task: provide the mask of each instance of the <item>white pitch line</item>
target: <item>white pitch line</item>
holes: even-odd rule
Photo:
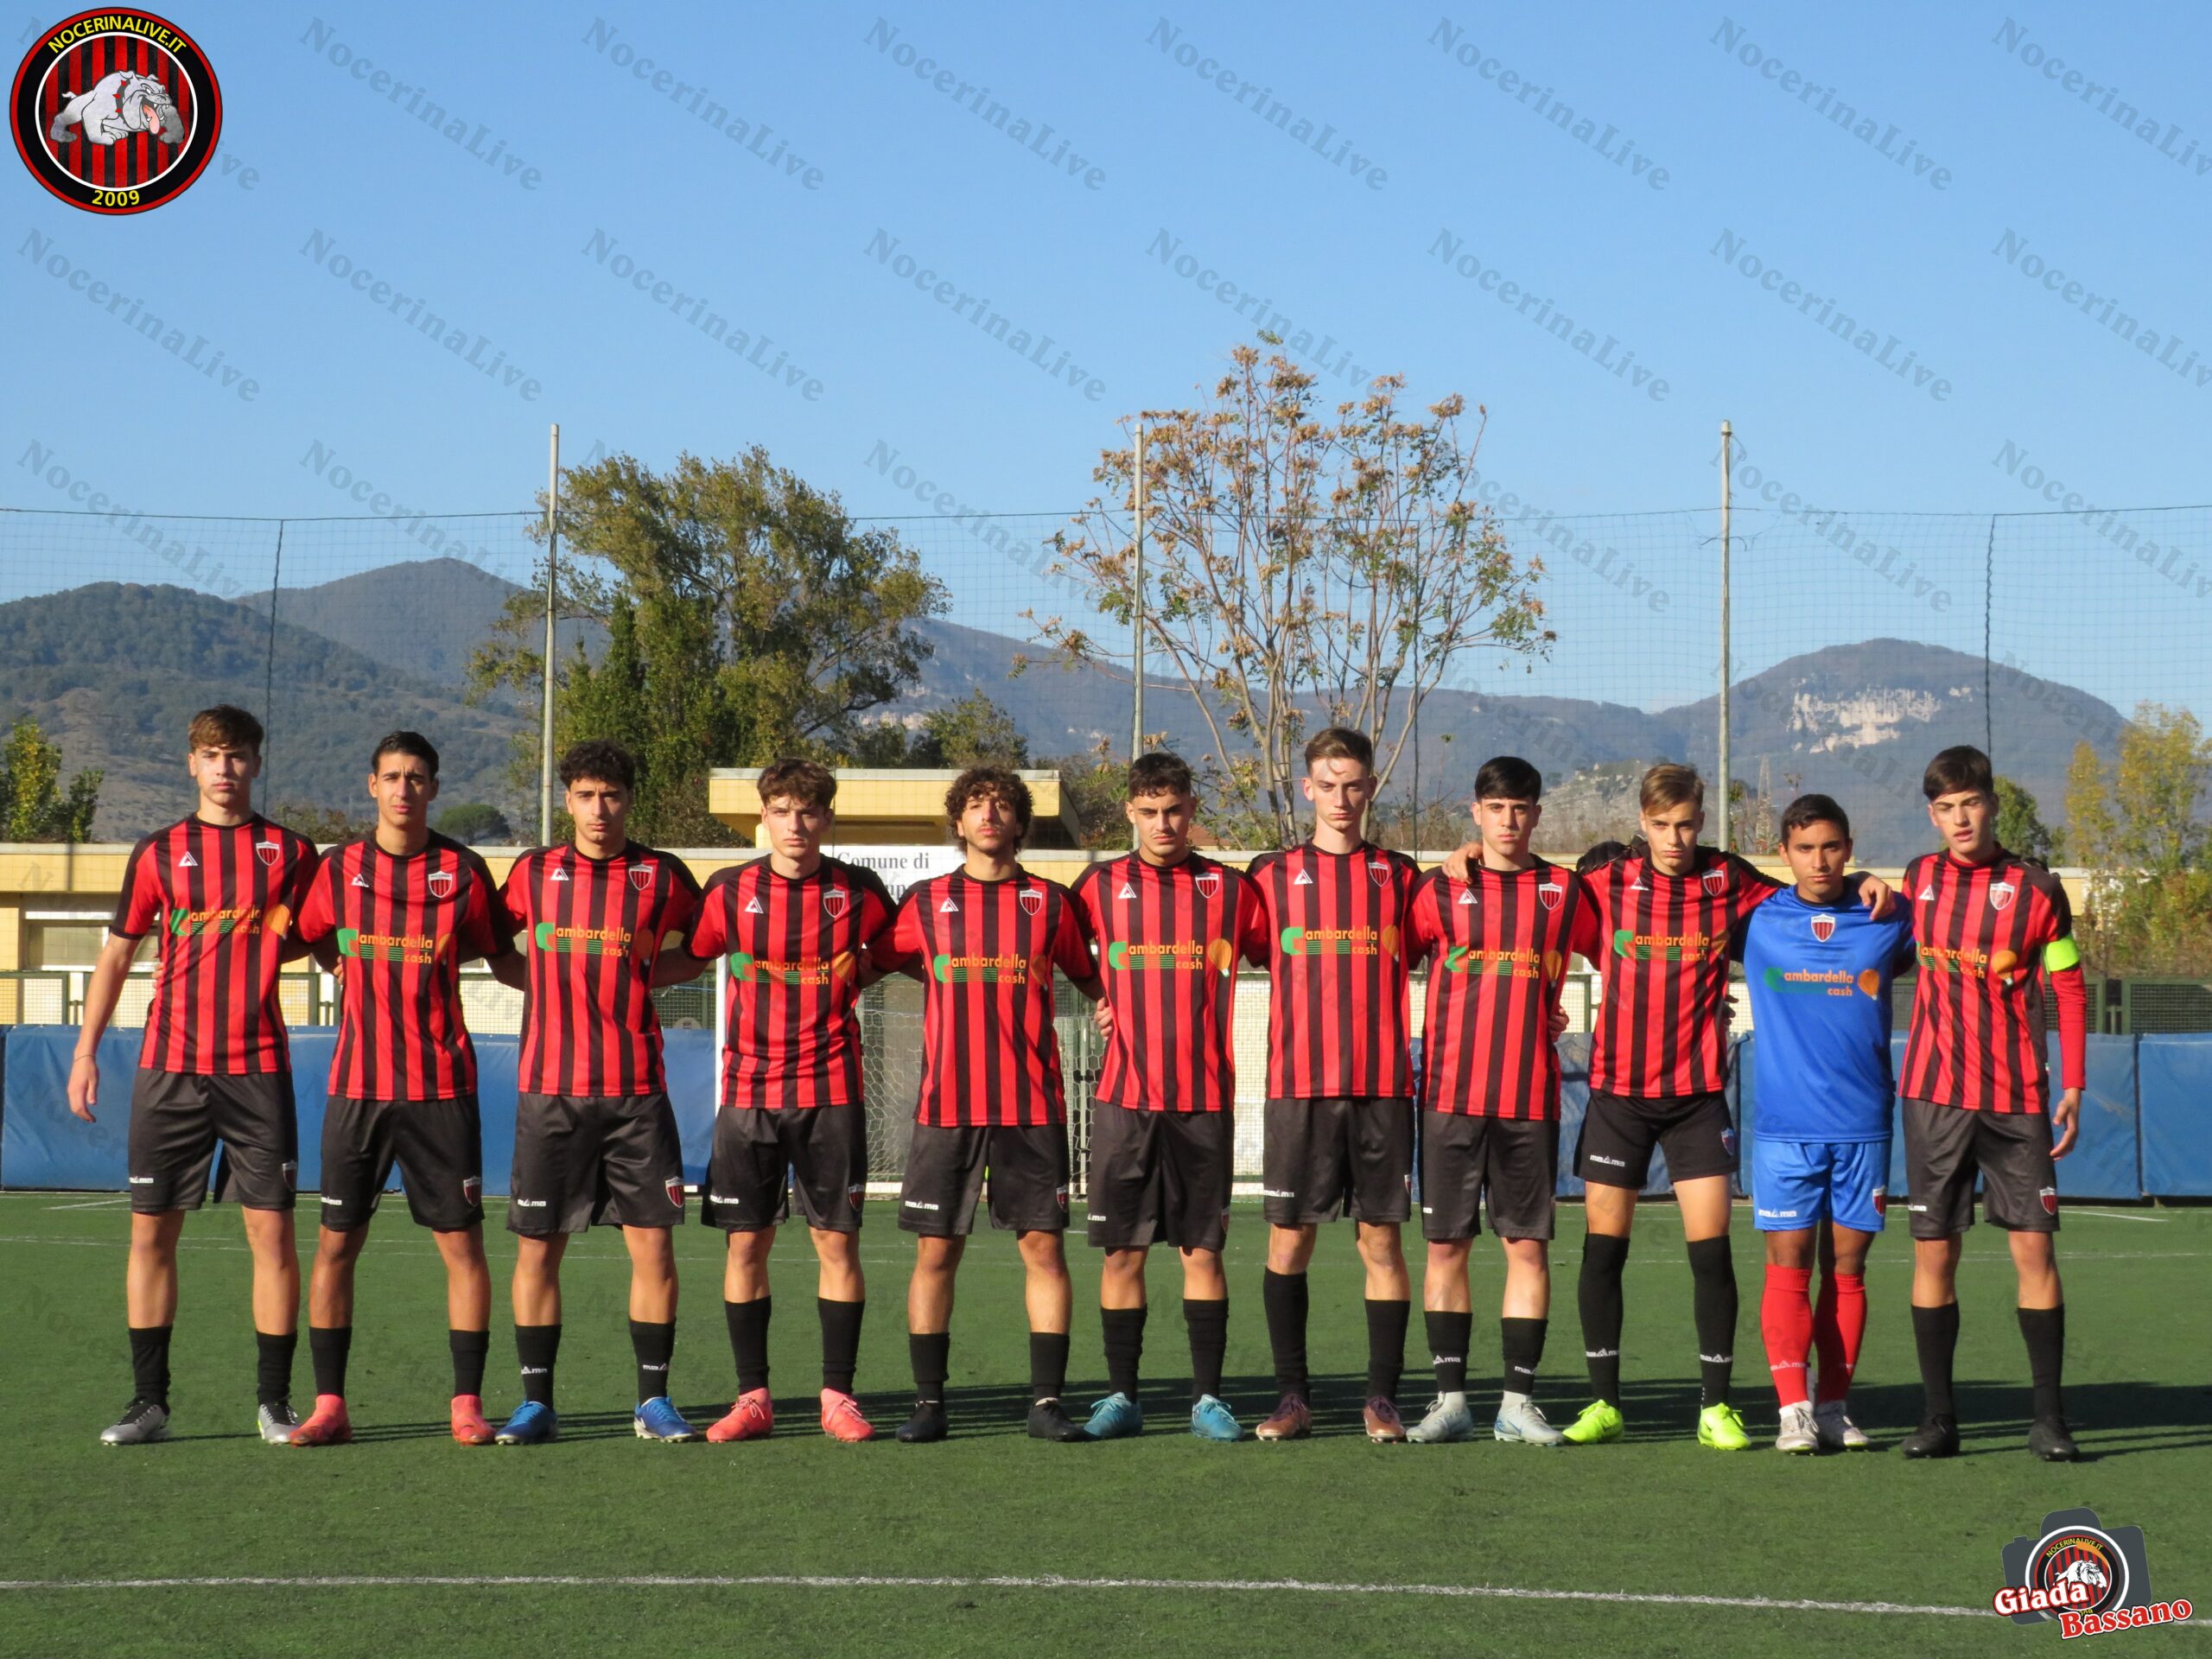
[[[2169,1217],[2102,1210],[2074,1208],[2063,1209],[2063,1214],[2068,1217],[2086,1217],[2164,1224],[2171,1220]]]
[[[83,1201],[46,1205],[46,1209],[50,1211],[101,1209],[118,1207],[129,1202],[128,1194]]]
[[[180,1577],[105,1580],[0,1580],[0,1592],[264,1588],[295,1590],[467,1587],[706,1588],[794,1587],[820,1589],[892,1588],[1288,1592],[1494,1599],[1919,1616],[1991,1617],[1986,1607],[1611,1591],[1549,1590],[1514,1586],[1320,1582],[1294,1580],[1213,1580],[933,1575],[925,1576],[768,1574],[693,1576],[641,1575],[398,1575]]]

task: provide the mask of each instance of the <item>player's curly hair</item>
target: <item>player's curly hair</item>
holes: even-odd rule
[[[1165,751],[1154,751],[1138,757],[1129,766],[1127,782],[1127,795],[1131,801],[1153,794],[1191,796],[1196,793],[1192,772],[1189,765],[1178,756]]]
[[[945,793],[944,803],[948,825],[956,841],[959,840],[959,823],[968,805],[978,798],[994,798],[1014,815],[1017,823],[1014,843],[1018,848],[1026,839],[1033,818],[1033,799],[1028,785],[1015,771],[999,766],[980,765],[969,767],[958,774]]]
[[[637,769],[634,759],[626,747],[608,739],[590,739],[574,743],[563,756],[557,772],[564,789],[583,779],[617,785],[626,792],[635,792]]]

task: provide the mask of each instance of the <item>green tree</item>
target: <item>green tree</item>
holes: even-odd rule
[[[946,607],[945,590],[892,531],[860,530],[835,495],[816,490],[755,448],[731,461],[708,461],[685,454],[664,474],[623,454],[565,474],[559,614],[604,629],[605,646],[594,661],[580,648],[556,666],[556,745],[595,736],[621,741],[639,759],[640,777],[632,823],[639,838],[714,845],[731,837],[705,810],[706,774],[713,766],[759,765],[791,752],[835,759],[863,745],[865,717],[912,688],[931,647],[913,625]],[[476,696],[503,683],[535,695],[543,683],[543,568],[534,592],[519,593],[471,666]],[[536,778],[536,733],[518,741],[518,771]]]
[[[2088,899],[2081,930],[2093,963],[2107,973],[2212,973],[2212,830],[2197,810],[2212,773],[2212,748],[2193,714],[2147,702],[2139,704],[2109,764],[2087,741],[2076,746],[2068,781],[2069,844],[2088,873]]]
[[[932,709],[917,718],[882,720],[868,723],[846,751],[836,757],[839,764],[873,767],[946,769],[987,764],[1024,769],[1033,765],[1027,745],[1011,713],[979,690],[950,704]]]
[[[2058,860],[2063,842],[2063,834],[2042,821],[2037,799],[2031,791],[2009,778],[1999,776],[1994,779],[1998,801],[1997,838],[2005,849],[2047,867]]]
[[[444,835],[468,845],[512,845],[515,832],[505,813],[495,805],[480,802],[464,802],[441,810],[434,824]]]
[[[79,770],[64,792],[59,785],[64,758],[59,746],[48,741],[37,721],[26,715],[17,719],[0,754],[0,839],[20,842],[90,841],[103,773],[99,769]]]

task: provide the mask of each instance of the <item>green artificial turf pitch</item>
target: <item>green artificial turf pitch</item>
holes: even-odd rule
[[[2068,1396],[2086,1462],[2043,1466],[2023,1450],[2027,1387],[2002,1234],[1977,1228],[1961,1268],[1961,1459],[1909,1465],[1895,1452],[1920,1402],[1906,1307],[1909,1249],[1900,1227],[1877,1244],[1868,1274],[1872,1317],[1853,1402],[1878,1452],[1791,1459],[1770,1452],[1776,1414],[1757,1326],[1761,1248],[1745,1213],[1737,1217],[1738,1392],[1757,1447],[1726,1456],[1695,1446],[1695,1354],[1679,1222],[1667,1205],[1646,1209],[1627,1272],[1626,1442],[1595,1450],[1368,1446],[1357,1428],[1365,1337],[1350,1229],[1327,1230],[1313,1274],[1317,1437],[1301,1445],[1201,1444],[1184,1432],[1187,1363],[1173,1255],[1154,1258],[1145,1436],[1105,1446],[1048,1446],[1023,1437],[1027,1369],[1018,1262],[1010,1236],[979,1235],[963,1272],[954,1333],[950,1440],[909,1449],[888,1440],[908,1402],[902,1299],[911,1246],[877,1205],[862,1247],[873,1291],[859,1385],[883,1440],[855,1448],[819,1435],[812,1262],[800,1229],[779,1244],[772,1356],[782,1416],[772,1440],[735,1447],[642,1445],[632,1437],[623,1246],[605,1230],[569,1253],[558,1445],[463,1449],[448,1441],[442,1275],[429,1239],[389,1205],[362,1264],[350,1392],[358,1443],[318,1452],[265,1446],[254,1438],[247,1258],[235,1211],[211,1207],[185,1233],[172,1443],[112,1450],[96,1439],[130,1393],[120,1290],[127,1224],[120,1199],[0,1195],[0,1653],[310,1655],[644,1652],[951,1654],[2022,1653],[2059,1639],[1996,1618],[1705,1604],[1694,1597],[1988,1608],[2004,1543],[2072,1504],[2145,1529],[2158,1594],[2212,1599],[2212,1414],[2205,1368],[2212,1211],[2069,1211],[2061,1247],[2070,1303]],[[677,1230],[684,1289],[674,1393],[702,1427],[727,1406],[734,1380],[719,1304],[721,1236],[695,1225]],[[1243,1205],[1231,1230],[1230,1396],[1249,1426],[1274,1402],[1259,1288],[1263,1227]],[[1541,1400],[1564,1422],[1585,1399],[1573,1294],[1582,1217],[1563,1206]],[[537,1575],[960,1580],[952,1584],[430,1585],[425,1579]],[[1103,1392],[1095,1255],[1077,1239],[1073,1406]],[[1474,1364],[1478,1414],[1494,1400],[1498,1257],[1478,1243]],[[22,1580],[396,1579],[380,1585],[21,1588]],[[496,1416],[517,1399],[510,1331],[497,1319],[486,1408]],[[2115,1635],[2126,1653],[2212,1652],[2201,1628]],[[1409,1594],[1410,1585],[1655,1597],[1656,1601]],[[1402,1402],[1414,1417],[1428,1391],[1417,1315]],[[512,1249],[496,1206],[489,1231],[501,1297]],[[1192,1586],[1040,1585],[1046,1579],[1183,1580]],[[312,1392],[302,1343],[298,1398]]]

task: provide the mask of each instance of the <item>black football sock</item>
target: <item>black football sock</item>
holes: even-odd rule
[[[489,1332],[449,1329],[448,1338],[453,1371],[454,1396],[481,1397],[489,1349]]]
[[[1183,1305],[1192,1365],[1192,1396],[1194,1401],[1209,1395],[1218,1396],[1222,1390],[1227,1334],[1228,1303],[1226,1298],[1216,1300],[1185,1300]]]
[[[836,1301],[817,1298],[823,1349],[823,1389],[850,1395],[853,1391],[865,1301]]]
[[[1535,1375],[1541,1362],[1548,1330],[1548,1319],[1501,1318],[1501,1342],[1504,1368],[1503,1387],[1504,1392],[1533,1396]]]
[[[1911,1318],[1924,1395],[1924,1417],[1956,1418],[1953,1391],[1954,1362],[1960,1325],[1957,1303],[1928,1308],[1916,1305],[1911,1307]]]
[[[910,1359],[918,1400],[943,1406],[949,1374],[950,1332],[910,1333]]]
[[[1594,1398],[1618,1408],[1620,1395],[1620,1350],[1624,1321],[1622,1278],[1631,1241],[1627,1237],[1592,1233],[1586,1239],[1578,1286],[1578,1298],[1587,1368]]]
[[[1309,1384],[1306,1338],[1309,1303],[1307,1276],[1304,1274],[1280,1274],[1268,1268],[1263,1274],[1263,1302],[1279,1393],[1305,1398]]]
[[[533,1402],[550,1407],[554,1403],[554,1377],[563,1326],[557,1323],[548,1325],[515,1325],[516,1347],[525,1402]]]
[[[2062,1383],[2065,1319],[2064,1304],[2048,1309],[2018,1308],[2019,1325],[2027,1347],[2033,1389],[2033,1411],[2036,1421],[2063,1421]]]
[[[766,1296],[747,1302],[725,1302],[726,1320],[734,1359],[740,1395],[768,1386],[767,1334],[772,1313],[772,1297]]]
[[[296,1332],[273,1334],[257,1332],[257,1388],[258,1404],[272,1407],[286,1403],[289,1400],[291,1375],[297,1341]]]
[[[1431,1350],[1437,1389],[1440,1394],[1464,1393],[1466,1387],[1467,1352],[1471,1338],[1472,1315],[1471,1312],[1425,1311],[1426,1337]]]
[[[346,1375],[353,1331],[350,1325],[327,1328],[309,1326],[308,1341],[316,1395],[345,1395]]]
[[[1071,1343],[1069,1333],[1031,1332],[1029,1340],[1032,1402],[1058,1399],[1065,1390]]]
[[[168,1357],[173,1326],[129,1327],[135,1397],[167,1408],[170,1384]]]
[[[1698,1337],[1701,1381],[1701,1408],[1729,1402],[1733,1360],[1733,1343],[1738,1319],[1739,1299],[1730,1243],[1726,1236],[1689,1243],[1687,1248],[1693,1275],[1694,1325]]]
[[[1369,1340],[1367,1397],[1394,1400],[1402,1376],[1405,1340],[1410,1323],[1410,1301],[1369,1299],[1364,1302]]]
[[[632,1319],[628,1322],[635,1361],[639,1403],[667,1395],[676,1332],[675,1321],[656,1322]]]
[[[1147,1308],[1141,1306],[1132,1309],[1101,1309],[1104,1350],[1110,1389],[1125,1395],[1134,1401],[1139,1397],[1139,1375]]]

